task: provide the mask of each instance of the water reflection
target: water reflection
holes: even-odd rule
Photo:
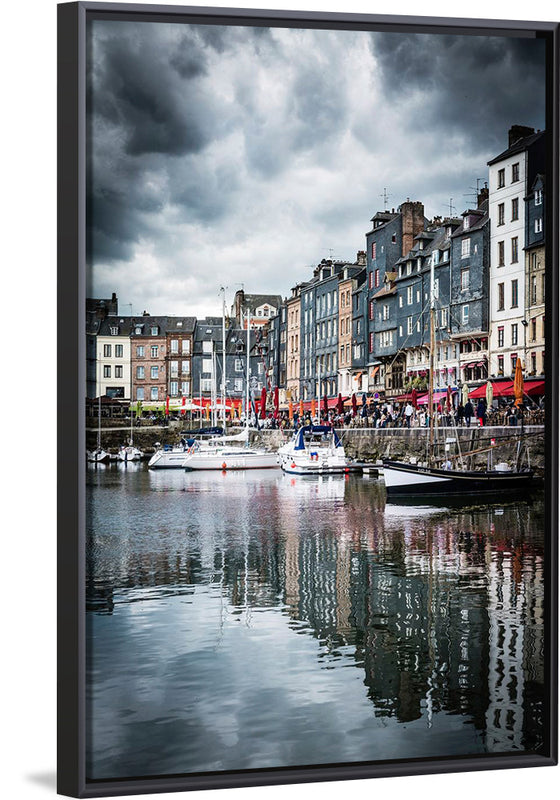
[[[90,778],[165,773],[539,749],[542,741],[543,659],[543,502],[476,507],[459,510],[386,504],[384,488],[372,478],[353,476],[300,477],[274,472],[185,473],[180,471],[115,470],[89,470],[88,603],[90,733],[88,767]]]

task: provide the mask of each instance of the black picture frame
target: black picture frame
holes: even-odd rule
[[[86,710],[85,705],[85,364],[85,294],[86,68],[86,20],[90,17],[120,19],[160,19],[227,24],[415,32],[505,35],[515,32],[544,38],[547,49],[547,109],[548,153],[547,229],[552,232],[547,245],[547,395],[558,398],[558,308],[553,299],[558,297],[558,283],[559,51],[559,23],[434,18],[293,11],[254,11],[214,8],[79,2],[58,5],[58,190],[58,302],[60,310],[58,334],[58,692],[58,793],[76,797],[93,797],[382,777],[556,765],[557,761],[557,641],[558,573],[557,548],[558,520],[558,408],[554,402],[547,407],[546,470],[547,515],[545,624],[546,628],[546,682],[548,694],[547,743],[545,756],[530,753],[425,759],[363,764],[340,764],[159,777],[137,780],[87,781],[85,771]]]

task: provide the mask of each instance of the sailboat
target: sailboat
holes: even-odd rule
[[[435,457],[434,434],[434,387],[433,383],[435,346],[435,293],[434,264],[432,260],[430,278],[430,295],[429,402],[429,437],[427,461],[423,463],[412,463],[383,459],[383,470],[388,499],[394,496],[439,496],[456,495],[475,498],[479,493],[494,493],[513,492],[526,489],[533,483],[534,472],[531,468],[512,469],[505,463],[498,463],[494,469],[478,470],[467,470],[463,468],[463,455],[447,457],[443,463],[438,464]],[[470,451],[469,456],[476,452],[492,452],[497,445],[492,445],[477,451]],[[522,384],[521,362],[517,361],[516,371]],[[517,468],[519,464],[521,441],[518,440]],[[522,388],[518,394],[522,399]],[[455,466],[458,459],[461,466]]]
[[[247,312],[246,375],[246,411],[245,430],[238,434],[230,436],[226,435],[225,373],[226,365],[225,316],[225,300],[224,298],[223,317],[223,357],[222,380],[222,401],[224,436],[216,438],[214,447],[201,448],[195,443],[189,451],[183,462],[183,467],[187,470],[217,470],[221,471],[247,469],[264,469],[278,467],[277,454],[273,452],[249,446],[249,431],[250,417],[249,413],[250,399],[249,385],[250,351],[250,333],[249,316]],[[245,445],[236,446],[229,443],[237,441]]]
[[[110,454],[101,447],[101,394],[98,399],[98,425],[97,446],[94,451],[88,451],[87,456],[87,461],[94,463],[105,463],[109,462],[111,458]]]
[[[116,458],[126,463],[132,461],[139,461],[143,456],[142,451],[133,445],[133,409],[131,404],[130,415],[131,422],[130,427],[130,435],[129,444],[120,448]]]

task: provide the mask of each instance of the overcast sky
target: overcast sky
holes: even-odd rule
[[[544,47],[539,41],[493,37],[247,28],[97,21],[91,26],[89,114],[90,149],[88,234],[89,296],[106,297],[117,292],[121,313],[141,313],[200,316],[221,313],[219,286],[226,285],[228,303],[242,283],[246,292],[289,294],[291,286],[310,277],[313,265],[330,256],[352,260],[363,249],[372,214],[383,208],[383,190],[387,188],[389,209],[408,199],[423,201],[427,216],[448,214],[450,198],[457,214],[475,201],[471,194],[477,178],[488,179],[486,162],[506,148],[508,127],[517,123],[544,129]]]

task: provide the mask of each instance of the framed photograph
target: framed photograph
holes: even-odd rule
[[[552,765],[557,764],[558,204],[558,23],[78,2],[59,5],[59,669],[59,793],[87,797]]]

